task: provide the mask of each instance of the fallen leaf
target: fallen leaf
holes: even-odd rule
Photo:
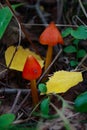
[[[43,66],[44,61],[40,58],[40,56],[36,54],[36,53],[31,51],[28,49],[23,49],[23,47],[21,46],[19,46],[17,51],[15,55],[11,64],[10,69],[21,71],[23,71],[23,69],[27,56],[32,55],[35,57],[41,66],[42,68]],[[5,50],[5,55],[6,65],[8,66],[15,51],[15,47],[13,46],[9,46],[11,47],[7,48],[6,52]]]
[[[47,94],[52,93],[62,93],[66,92],[66,91],[80,82],[83,81],[82,74],[81,72],[71,72],[65,71],[61,70],[63,71],[58,71],[54,73],[52,77],[51,76],[46,84],[47,86]]]

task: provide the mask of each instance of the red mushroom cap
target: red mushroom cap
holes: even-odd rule
[[[24,66],[22,75],[24,79],[30,80],[34,80],[38,78],[39,78],[40,74],[41,76],[42,71],[41,67],[37,60],[32,56],[28,56],[27,58]]]
[[[62,37],[58,29],[54,23],[55,22],[51,22],[47,28],[46,26],[46,28],[42,33],[40,36],[40,39],[39,40],[41,44],[46,45],[53,46],[57,44],[63,44],[64,42]]]

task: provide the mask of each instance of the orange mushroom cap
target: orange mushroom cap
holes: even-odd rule
[[[42,71],[41,67],[37,60],[32,56],[28,56],[27,58],[24,66],[22,75],[24,79],[30,80],[34,80],[38,78],[39,78],[40,74],[41,76]]]
[[[64,42],[62,37],[58,29],[54,23],[55,22],[51,22],[47,28],[46,26],[46,28],[42,33],[40,36],[40,39],[39,40],[41,44],[46,45],[53,46],[57,44],[63,44]]]

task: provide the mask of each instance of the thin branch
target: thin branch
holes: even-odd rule
[[[37,13],[44,24],[45,25],[47,25],[47,23],[46,19],[45,19],[43,14],[42,13],[40,9],[40,7],[39,3],[40,5],[39,0],[36,4],[35,8],[37,12]]]
[[[78,15],[76,15],[72,17],[73,22],[77,25],[74,19],[77,19],[82,25],[87,26],[80,18]]]
[[[83,12],[86,18],[87,18],[87,14],[85,9],[83,5],[81,0],[78,0],[78,1]]]
[[[18,49],[18,47],[16,47],[12,56],[7,68],[9,69],[11,65],[16,53]]]
[[[83,24],[85,26],[87,25],[76,15],[77,20],[79,20],[81,24]]]
[[[11,109],[10,112],[11,114],[13,112],[18,101],[21,94],[21,91],[18,91],[18,92],[15,99]]]
[[[32,46],[34,50],[38,55],[39,53],[36,47],[32,42],[30,39],[29,34],[29,33],[25,28],[23,24],[21,24],[21,21],[18,17],[15,12],[12,8],[10,2],[9,4],[9,0],[6,0],[6,2],[11,11],[16,18],[18,22],[20,25],[22,31],[29,42]]]
[[[57,18],[56,23],[59,23],[63,12],[63,7],[64,1],[62,0],[56,0],[57,2]],[[59,12],[59,10],[60,10],[60,11]]]
[[[7,0],[7,4],[9,8],[17,22],[19,27],[19,33],[18,46],[16,47],[11,59],[9,64],[8,67],[8,69],[11,65],[15,55],[18,49],[19,44],[20,46],[21,40],[21,26],[16,16],[13,12],[11,8],[12,8],[8,0]]]
[[[15,94],[19,92],[20,90],[22,94],[26,94],[31,92],[31,89],[25,89],[15,88],[11,86],[8,85],[8,88],[6,88],[6,84],[0,81],[0,86],[3,86],[3,88],[0,88],[0,94],[4,93],[9,94]]]
[[[6,72],[7,72],[8,69],[5,69],[1,71],[0,74],[1,75]]]
[[[9,94],[15,94],[19,92],[19,90],[22,94],[26,94],[31,92],[31,90],[29,89],[20,89],[12,88],[14,89],[8,88],[1,88],[0,90],[0,94],[4,93]],[[0,84],[1,84],[1,83],[0,82]]]
[[[30,93],[28,93],[23,100],[19,105],[15,111],[15,113],[14,111],[15,115],[22,106],[27,99],[29,97]]]
[[[78,65],[74,70],[75,71],[79,70],[78,69],[83,63],[87,58],[87,53],[82,59]]]
[[[17,124],[27,122],[29,120],[30,120],[31,117],[34,111],[37,109],[41,102],[39,102],[33,109],[29,115],[28,118],[27,118],[23,120],[14,121],[13,124]]]
[[[70,130],[77,130],[73,127],[72,126],[69,122],[69,121],[61,111],[57,108],[56,107],[53,103],[50,103],[50,104],[54,109],[60,117],[64,123],[65,124],[65,128],[68,130],[72,129]]]
[[[54,24],[58,27],[78,27],[78,25],[65,24]],[[32,26],[48,26],[48,24],[28,24],[22,23],[25,27]]]

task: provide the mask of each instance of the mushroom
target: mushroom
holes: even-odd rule
[[[45,65],[44,70],[46,70],[50,63],[51,63],[53,50],[53,46],[55,46],[57,44],[63,44],[64,42],[62,37],[58,29],[54,23],[55,22],[51,22],[47,28],[46,26],[46,28],[42,33],[40,36],[39,40],[42,45],[48,45],[48,50],[47,51]]]
[[[36,85],[36,79],[39,78],[40,74],[41,76],[42,71],[41,67],[37,60],[32,56],[31,55],[27,57],[23,70],[22,75],[24,79],[29,80],[30,80],[30,83],[32,84],[30,84],[32,96],[33,104],[35,105],[39,102],[38,91]]]

